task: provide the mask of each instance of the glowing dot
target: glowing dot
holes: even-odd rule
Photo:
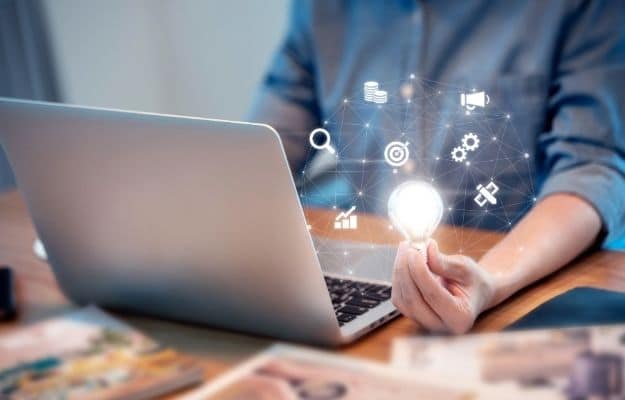
[[[335,211],[337,208],[337,206],[335,205],[332,207]]]
[[[442,95],[442,91],[439,90],[437,93],[440,95],[441,93]]]
[[[466,161],[466,166],[470,166],[470,161]]]
[[[472,91],[475,92],[478,90],[475,88],[473,88]]]
[[[448,211],[452,211],[452,207],[448,207]]]
[[[324,125],[327,125],[328,123],[328,122],[326,119],[324,122]]]
[[[411,99],[407,99],[407,103],[411,103]]]
[[[361,192],[360,190],[358,193],[359,196],[362,196],[363,194],[362,190]]]
[[[437,156],[435,159],[438,161],[439,159],[440,161],[440,156]]]
[[[348,99],[346,97],[343,101],[344,103],[348,103]]]
[[[368,128],[370,125],[369,123],[366,123],[365,126],[366,127]]]
[[[511,222],[508,222],[508,226],[511,226]]]
[[[345,256],[347,256],[349,253],[346,251],[344,251],[343,254]]]
[[[312,229],[312,226],[309,224],[307,224],[307,229],[310,230]]]
[[[528,159],[529,157],[529,153],[525,153],[524,156],[524,158]]]
[[[353,273],[353,270],[350,269],[347,271],[349,275],[353,275],[354,271]]]
[[[506,114],[506,118],[509,119],[511,118],[511,115],[510,114]]]
[[[524,251],[524,247],[522,246],[521,245],[518,249],[519,252],[523,252]]]
[[[494,141],[498,140],[497,139],[496,136],[493,136],[492,139]]]
[[[391,230],[393,230],[393,226],[392,225],[388,225],[388,229]]]
[[[533,201],[536,202],[537,200],[537,198],[535,197],[533,197]]]
[[[397,169],[393,169],[393,174],[397,174],[398,172],[398,170]]]
[[[448,123],[446,124],[445,125],[446,128],[450,128],[452,126]]]
[[[415,74],[410,74],[410,79],[415,79]]]
[[[363,164],[366,163],[366,159],[363,159],[362,162]]]
[[[465,112],[465,116],[466,114],[467,116],[471,114],[472,113],[468,110],[466,110]]]

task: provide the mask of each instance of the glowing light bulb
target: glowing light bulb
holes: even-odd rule
[[[395,228],[403,234],[412,246],[419,250],[425,258],[426,256],[426,247],[428,241],[440,222],[443,214],[443,202],[441,197],[435,188],[429,183],[422,181],[408,181],[399,185],[391,194],[388,203],[388,214]]]

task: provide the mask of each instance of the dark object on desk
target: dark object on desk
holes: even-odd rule
[[[14,293],[14,286],[13,271],[8,267],[4,266],[0,268],[0,321],[8,320],[14,318],[16,314],[16,309]]]
[[[521,329],[552,328],[572,326],[616,324],[625,322],[625,293],[585,287],[573,289],[545,303],[512,325],[509,329]]]
[[[566,390],[568,399],[606,398],[618,398],[623,392],[623,360],[621,355],[608,353],[598,353],[589,352],[578,355],[571,369],[569,380],[569,385]]]

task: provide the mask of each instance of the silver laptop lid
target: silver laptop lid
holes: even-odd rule
[[[213,120],[107,110],[0,99],[0,136],[60,285],[69,297],[81,303],[93,302],[106,306],[307,342],[330,343],[340,341],[340,333],[278,135],[269,126]]]

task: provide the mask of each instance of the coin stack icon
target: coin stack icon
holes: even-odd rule
[[[378,82],[372,81],[368,81],[364,83],[364,100],[368,102],[373,102],[375,93],[378,89],[379,87]]]
[[[388,98],[387,96],[387,92],[382,90],[377,90],[376,92],[375,90],[373,102],[377,104],[383,104],[387,103]]]
[[[378,82],[374,81],[368,81],[364,83],[364,100],[368,102],[372,102],[378,104],[383,104],[387,103],[388,99],[388,95],[386,91],[379,90],[379,86]]]

